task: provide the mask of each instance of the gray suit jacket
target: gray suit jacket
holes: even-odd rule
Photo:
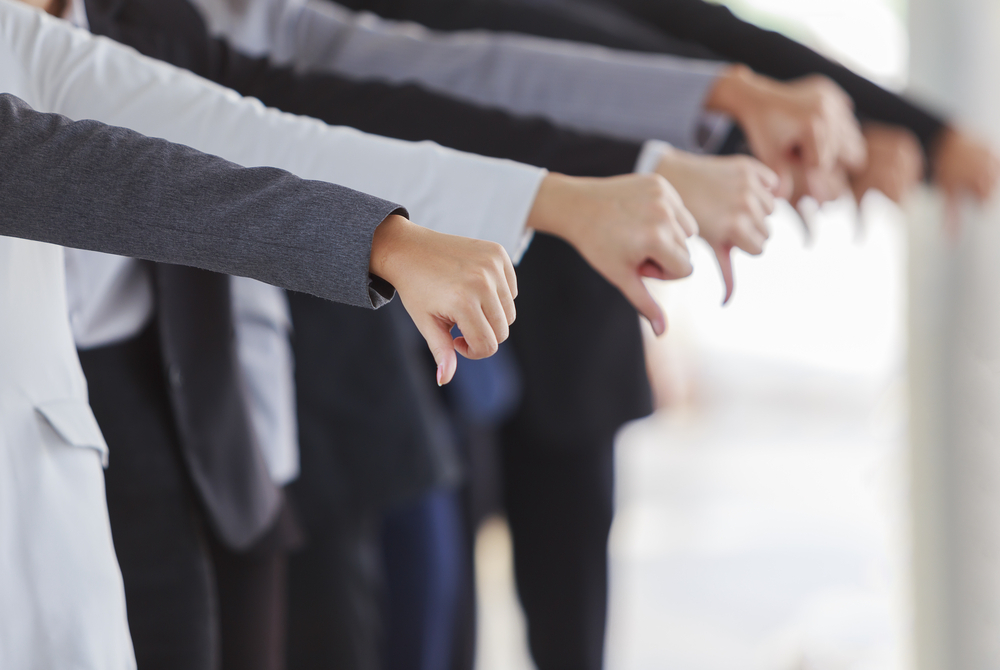
[[[396,204],[333,184],[300,179],[280,169],[243,167],[183,146],[91,121],[73,122],[59,115],[36,112],[13,95],[0,94],[0,183],[0,234],[244,276],[340,302],[369,308],[381,306],[392,296],[392,286],[367,274],[374,230],[389,214],[406,212]]]

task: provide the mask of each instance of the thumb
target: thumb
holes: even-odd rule
[[[791,201],[795,193],[795,178],[794,171],[788,163],[783,162],[773,167],[777,177],[777,185],[774,191],[776,197]]]
[[[451,334],[452,325],[439,318],[432,317],[425,323],[415,322],[421,334],[427,343],[437,365],[436,380],[439,386],[449,383],[452,379],[457,369],[457,358],[454,341]]]
[[[655,334],[659,336],[666,332],[666,319],[662,311],[639,276],[631,275],[628,280],[626,285],[619,288],[629,301],[650,323]]]
[[[732,245],[723,245],[725,246],[713,248],[715,252],[725,286],[726,290],[723,305],[727,304],[733,294],[734,288],[734,275],[731,257]]]

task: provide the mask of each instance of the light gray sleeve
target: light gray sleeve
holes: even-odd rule
[[[276,63],[293,65],[300,70],[325,71],[398,83],[413,83],[466,100],[521,114],[540,115],[568,127],[634,140],[661,139],[686,150],[696,150],[699,126],[707,119],[702,105],[713,83],[726,65],[664,55],[618,51],[596,46],[523,35],[480,31],[434,32],[416,24],[384,20],[370,13],[356,13],[323,0],[250,0],[238,4],[228,0],[192,0],[204,13],[212,31],[227,38],[235,48],[256,55],[268,54]]]
[[[391,286],[368,278],[373,230],[390,214],[403,211],[393,203],[336,185],[300,179],[280,169],[244,168],[190,148],[92,121],[72,122],[62,116],[37,112],[13,95],[1,94],[0,103],[0,175],[0,234],[161,262],[193,266],[227,274],[244,276],[344,303],[365,307],[381,306],[392,294]]]

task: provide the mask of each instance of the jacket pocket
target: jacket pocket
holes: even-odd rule
[[[35,409],[68,444],[76,447],[96,449],[100,454],[104,468],[108,465],[108,448],[90,406],[83,400],[71,398],[41,402],[36,405]]]

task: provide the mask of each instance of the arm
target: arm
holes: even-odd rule
[[[945,125],[942,119],[808,48],[776,32],[765,30],[738,18],[725,6],[698,0],[664,0],[657,2],[642,0],[615,0],[615,3],[677,38],[697,43],[731,61],[744,63],[758,72],[780,80],[790,80],[813,74],[825,75],[842,87],[853,99],[858,114],[863,118],[906,127],[916,135],[930,156],[937,136]]]
[[[401,216],[399,206],[334,185],[302,180],[274,168],[244,168],[189,148],[92,121],[73,122],[59,115],[38,113],[10,94],[0,94],[0,152],[7,158],[0,167],[0,183],[4,186],[0,234],[249,277],[361,307],[379,306],[392,296],[393,285],[438,362],[438,384],[450,382],[457,366],[456,352],[473,359],[493,355],[513,322],[516,281],[508,256],[494,243],[440,234],[413,224]],[[453,339],[449,331],[457,324],[465,336]]]
[[[392,292],[382,295],[369,288],[369,257],[375,228],[398,209],[397,205],[334,185],[300,180],[286,172],[270,168],[243,169],[224,160],[178,145],[93,121],[73,122],[59,115],[38,113],[12,95],[0,95],[0,176],[4,194],[0,234],[246,276],[358,306],[381,305]],[[318,224],[336,220],[336,227]]]
[[[21,5],[0,0],[0,86],[22,88],[44,109],[57,109],[73,116],[111,120],[252,165],[275,165],[312,178],[344,183],[388,198],[398,194],[438,230],[503,242],[519,255],[529,213],[541,205],[538,189],[545,171],[513,163],[452,152],[430,143],[406,144],[270,110],[177,69],[142,58],[124,47],[93,37]],[[370,270],[393,283],[438,360],[446,382],[454,371],[454,350],[477,357],[491,354],[507,333],[497,319],[513,320],[512,306],[502,295],[515,291],[512,275],[489,243],[466,239],[445,243],[399,217],[391,217],[376,230],[374,243],[412,250],[416,265],[372,252]],[[619,233],[630,238],[628,248],[644,250],[642,263],[631,257],[601,258],[604,267],[626,265],[618,274],[642,272],[647,260],[663,278],[684,276],[692,271],[683,239],[698,229],[683,207],[654,190],[641,194],[653,214]],[[459,288],[472,286],[471,294],[481,296],[495,286],[492,312],[472,307]],[[446,333],[457,322],[466,334],[481,332],[481,338],[452,340]],[[656,324],[664,321],[656,305],[643,313]],[[438,255],[471,261],[458,264],[432,262]],[[620,227],[617,218],[596,222],[612,229]],[[618,194],[619,199],[634,199],[626,188]],[[579,184],[575,191],[584,196],[588,190]],[[435,284],[441,291],[421,290]],[[402,248],[392,240],[404,240]]]
[[[632,172],[641,149],[639,143],[585,135],[559,128],[541,119],[527,119],[449,98],[412,85],[400,86],[377,82],[360,82],[333,74],[302,74],[288,67],[275,67],[265,58],[249,58],[232,50],[225,41],[210,38],[192,7],[183,0],[129,0],[117,3],[115,12],[91,15],[91,28],[158,59],[164,60],[284,111],[309,116],[336,125],[345,125],[378,135],[413,141],[431,140],[453,149],[494,157],[510,159],[564,173],[603,176]]]
[[[726,7],[700,0],[665,0],[659,3],[640,0],[615,0],[638,16],[657,25],[677,38],[699,43],[725,58],[744,63],[761,73],[783,80],[819,74],[830,78],[850,94],[860,119],[907,130],[918,140],[923,151],[929,175],[953,203],[964,193],[982,200],[989,198],[1000,180],[1000,159],[986,144],[926,109],[882,88],[869,80],[778,33],[762,29],[738,18]],[[869,181],[876,174],[889,190],[897,190],[891,169],[896,152],[906,152],[906,140],[897,141],[891,153],[879,149],[878,162],[869,170],[854,171],[855,183]],[[884,133],[878,141],[885,143]]]
[[[245,166],[269,166],[284,169],[303,178],[332,182],[394,202],[405,202],[412,216],[434,230],[501,242],[513,257],[523,246],[525,221],[545,171],[522,165],[454,152],[430,143],[406,143],[281,113],[178,69],[142,57],[122,46],[71,28],[64,23],[16,3],[4,2],[0,4],[0,54],[6,70],[15,63],[27,85],[23,98],[36,109],[61,113],[71,118],[90,118],[187,145]]]
[[[712,66],[715,75],[710,87],[689,95],[672,74],[675,64],[700,65],[667,56],[630,53],[540,38],[486,33],[434,33],[415,25],[387,22],[370,15],[356,15],[329,3],[306,4],[303,0],[256,0],[239,12],[222,0],[197,0],[212,19],[260,51],[274,47],[274,56],[295,63],[295,73],[234,54],[221,40],[203,51],[229,53],[201,59],[211,64],[199,73],[280,108],[377,133],[407,139],[429,138],[451,147],[487,155],[499,155],[565,172],[580,168],[556,164],[560,133],[541,124],[519,121],[494,111],[462,105],[411,86],[392,87],[315,73],[317,68],[337,68],[358,45],[357,74],[395,81],[407,79],[394,76],[396,67],[408,71],[425,66],[431,78],[416,78],[434,87],[468,81],[474,86],[488,86],[497,96],[470,98],[516,112],[522,96],[541,101],[549,96],[573,110],[588,114],[606,108],[609,122],[576,125],[644,139],[670,135],[658,133],[675,112],[663,98],[701,102],[687,110],[683,147],[693,145],[693,128],[702,111],[717,111],[737,120],[744,129],[756,154],[791,183],[786,163],[802,162],[806,167],[827,170],[837,157],[853,166],[863,154],[863,143],[847,96],[833,86],[793,87],[752,74],[744,66]],[[185,26],[197,24],[197,17],[183,0],[152,3],[136,0],[129,4],[163,14],[150,25],[164,26],[186,12]],[[520,62],[524,56],[543,52],[560,57],[550,79],[540,77],[538,90],[523,82],[546,71],[545,62]],[[264,26],[253,27],[266,14],[275,21],[270,42],[256,42],[245,34],[263,35]],[[159,41],[135,34],[128,41],[139,49]],[[563,122],[567,117],[543,112],[545,116]],[[128,21],[137,25],[136,11],[130,11]],[[834,132],[811,133],[819,125]],[[531,148],[527,153],[513,153],[518,146]],[[385,33],[373,41],[376,29]],[[400,115],[401,107],[415,113]],[[575,163],[585,154],[573,153]],[[529,134],[526,143],[514,141]],[[492,88],[501,78],[505,85]],[[245,76],[228,76],[240,70]],[[490,55],[477,61],[477,54]]]
[[[595,46],[508,33],[473,31],[450,33],[430,31],[418,25],[383,20],[371,14],[357,14],[331,3],[294,0],[257,0],[241,10],[222,0],[193,0],[210,20],[212,32],[227,37],[238,50],[269,56],[277,63],[292,65],[299,71],[323,71],[395,83],[414,83],[468,101],[526,115],[538,115],[573,128],[641,140],[658,137],[684,149],[696,147],[696,131],[704,117],[703,101],[723,66],[669,56],[614,51]],[[265,16],[276,22],[269,34],[260,23]]]

